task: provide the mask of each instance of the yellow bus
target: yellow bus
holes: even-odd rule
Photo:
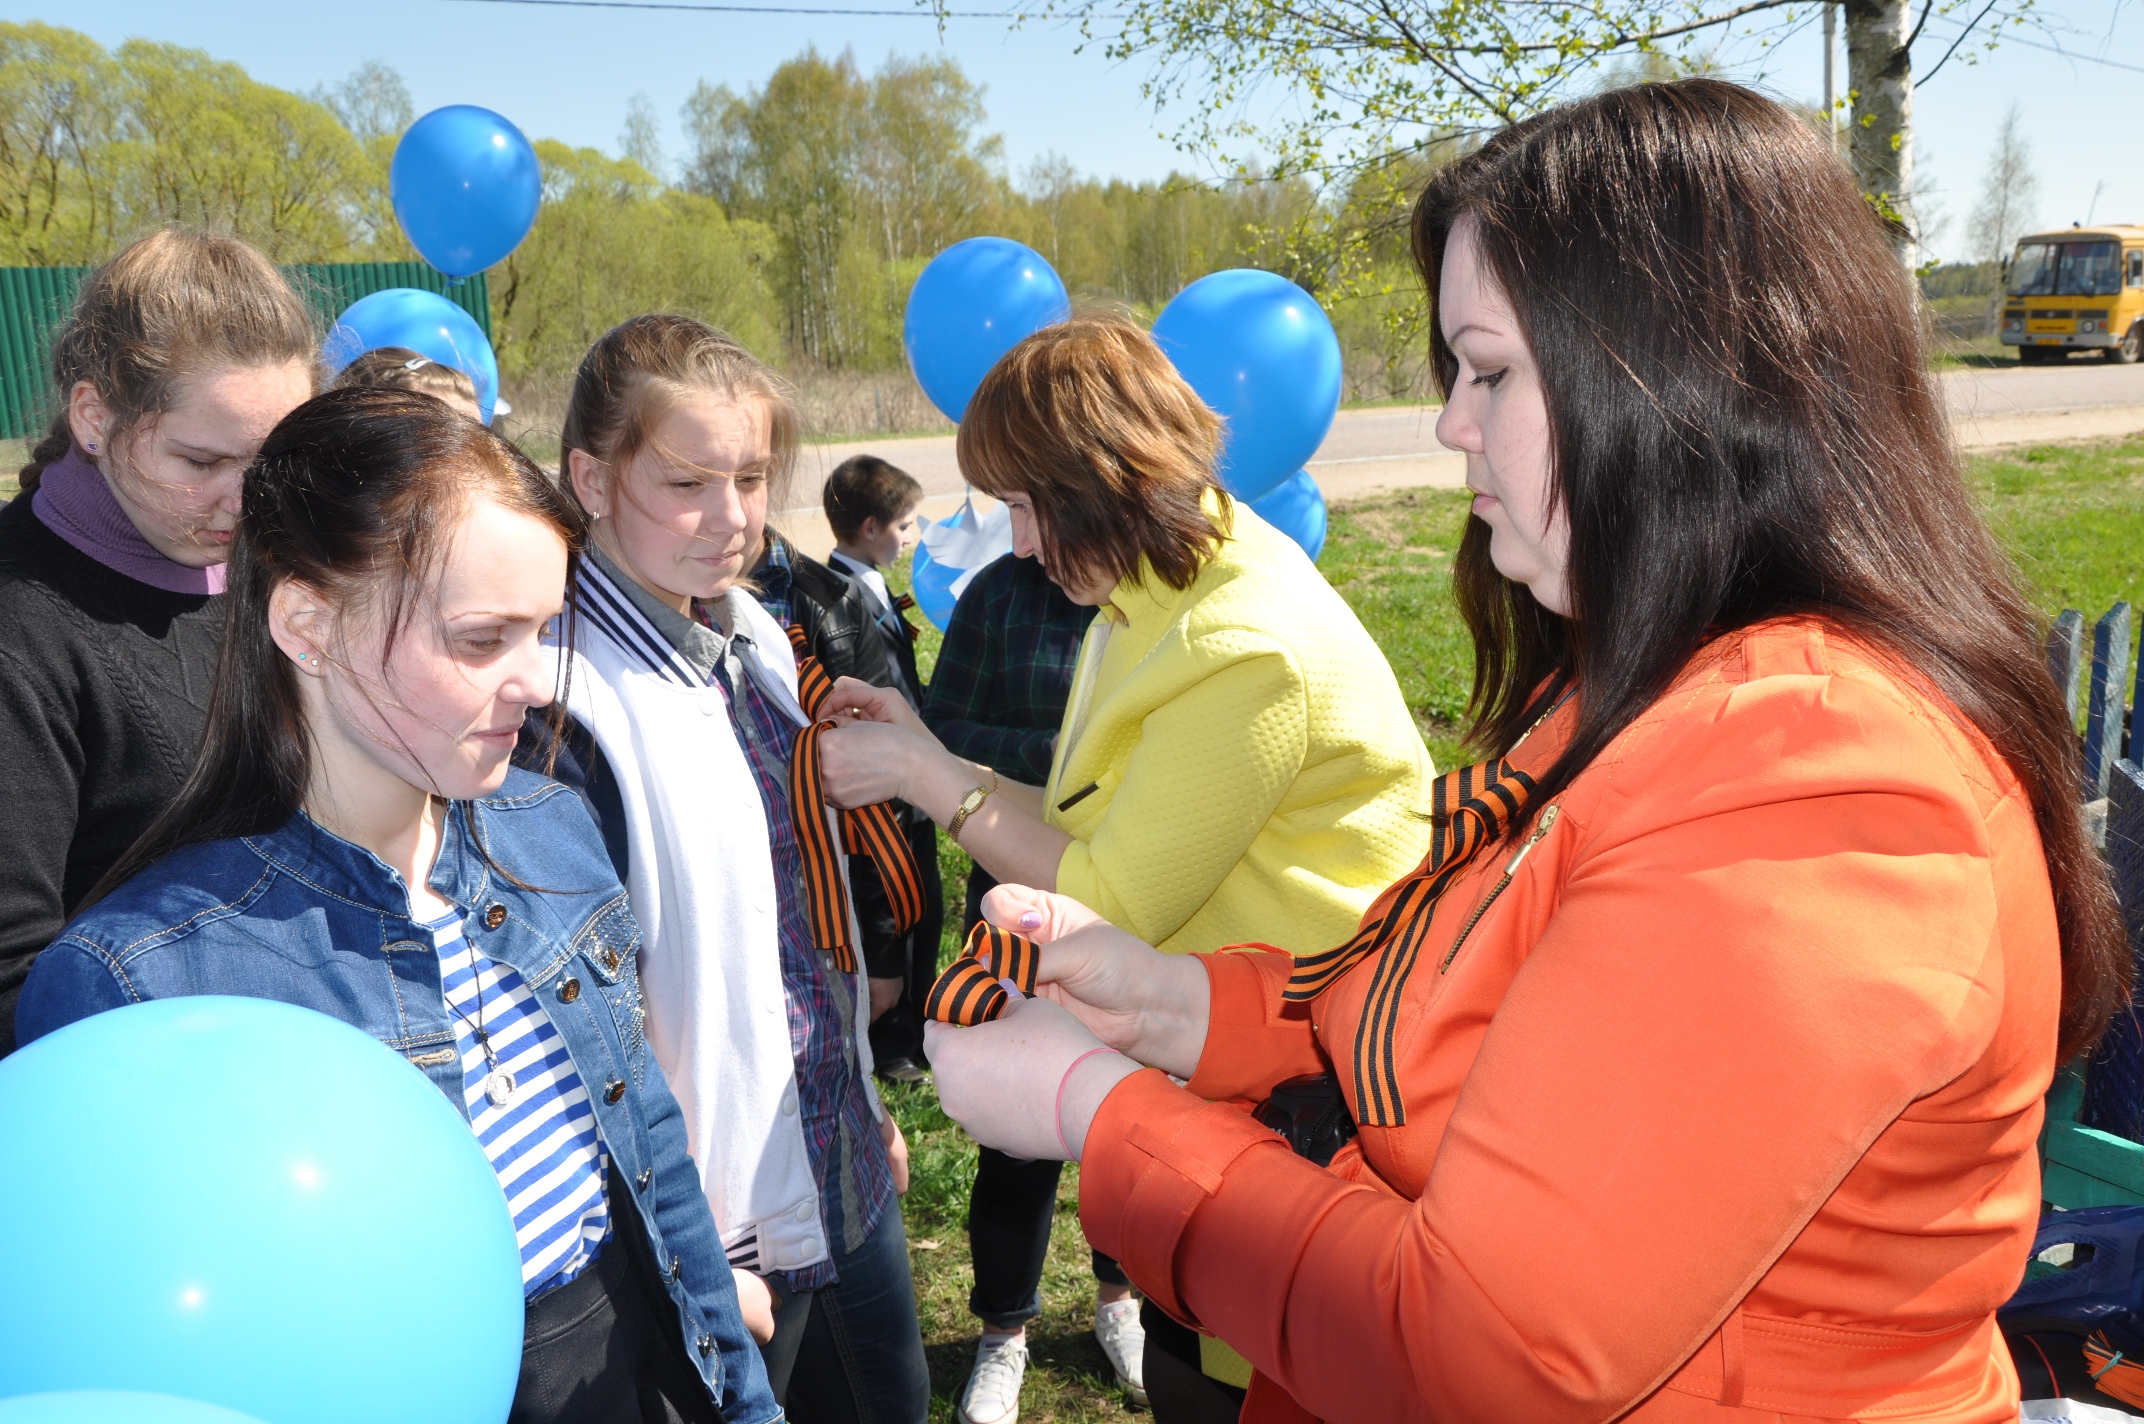
[[[2004,271],[2006,297],[2000,327],[2000,342],[2017,347],[2021,363],[2066,362],[2069,351],[2096,348],[2108,362],[2134,363],[2144,345],[2144,226],[2099,226],[2022,237]]]

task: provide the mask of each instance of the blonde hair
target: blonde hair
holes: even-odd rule
[[[46,466],[66,456],[73,442],[66,404],[75,385],[88,380],[116,419],[106,438],[116,447],[123,435],[172,407],[179,382],[214,370],[302,363],[311,371],[319,339],[312,313],[280,271],[255,248],[234,237],[171,228],[138,239],[93,272],[82,285],[69,318],[53,344],[51,364],[61,406],[19,476],[23,490],[35,489]]]
[[[577,449],[617,469],[651,444],[653,430],[681,395],[708,394],[727,400],[759,400],[768,412],[773,463],[768,482],[770,496],[783,494],[794,466],[798,439],[798,418],[787,384],[729,335],[693,318],[674,314],[649,314],[629,319],[604,334],[592,346],[577,370],[561,433],[560,470],[571,493],[570,456]]]
[[[481,405],[472,378],[462,370],[433,360],[407,347],[382,347],[367,351],[350,362],[334,379],[331,389],[361,387],[409,390],[442,399],[459,399],[474,405]]]

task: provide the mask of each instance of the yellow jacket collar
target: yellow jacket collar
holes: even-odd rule
[[[1151,615],[1170,616],[1189,591],[1171,588],[1156,575],[1148,558],[1142,556],[1138,569],[1119,582],[1099,611],[1116,623],[1129,625]],[[1224,519],[1219,490],[1209,489],[1202,498],[1202,508],[1219,533]],[[1220,543],[1228,542],[1227,536],[1221,534]],[[1220,555],[1218,546],[1212,558]]]

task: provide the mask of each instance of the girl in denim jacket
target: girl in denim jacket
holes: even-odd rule
[[[231,566],[230,618],[202,752],[178,800],[117,865],[31,972],[16,1023],[23,1042],[110,1007],[183,994],[244,994],[300,1004],[357,1025],[409,1059],[467,1114],[501,1181],[521,1239],[528,1322],[512,1421],[763,1424],[780,1419],[693,1163],[678,1107],[642,1036],[637,925],[598,836],[571,790],[508,763],[527,713],[553,700],[539,635],[561,613],[583,526],[574,505],[514,447],[424,394],[346,388],[311,399],[276,426],[244,480],[244,510]]]

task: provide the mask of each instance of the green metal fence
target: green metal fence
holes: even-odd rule
[[[57,401],[48,366],[51,340],[70,310],[89,267],[0,267],[0,438],[31,438],[45,427]],[[336,315],[363,296],[389,288],[408,287],[442,293],[469,312],[489,338],[491,330],[487,278],[482,274],[457,282],[422,262],[295,264],[283,269],[320,318],[323,331]]]

